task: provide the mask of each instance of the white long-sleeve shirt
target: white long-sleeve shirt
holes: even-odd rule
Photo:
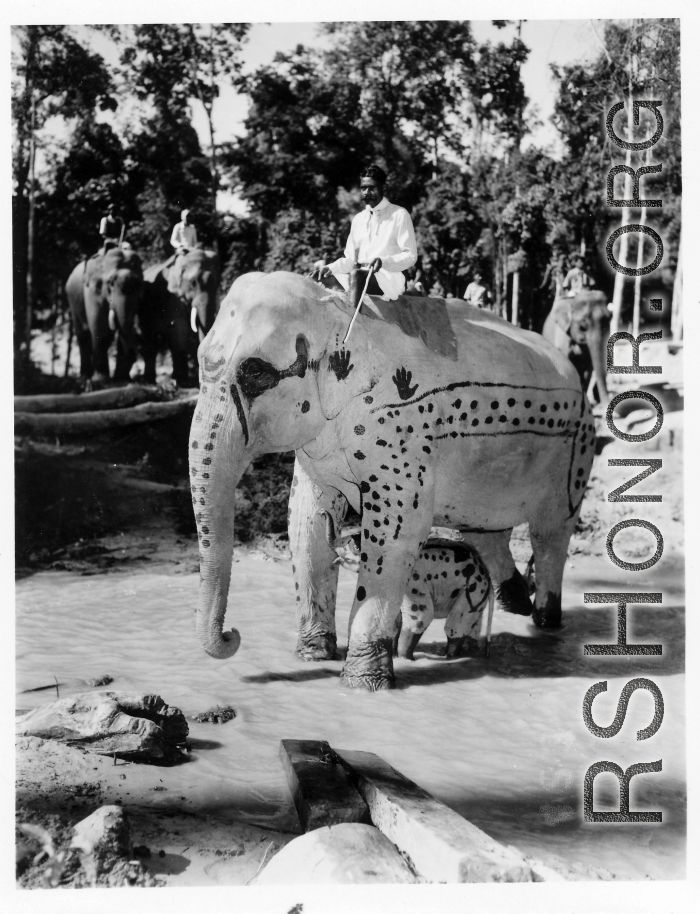
[[[373,208],[369,206],[353,218],[350,232],[343,257],[328,265],[331,271],[345,287],[348,277],[356,259],[361,263],[369,263],[377,257],[382,259],[382,267],[376,274],[377,282],[387,299],[396,299],[405,289],[405,279],[401,272],[414,265],[417,260],[417,249],[414,231],[410,215],[404,208],[390,203],[385,197]]]
[[[195,248],[197,242],[197,238],[195,226],[190,224],[185,225],[182,221],[175,225],[173,230],[170,243],[177,251],[182,247],[189,249]]]

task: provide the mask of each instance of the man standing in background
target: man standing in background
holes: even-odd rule
[[[465,291],[464,300],[468,303],[480,308],[488,308],[490,296],[487,289],[482,283],[482,274],[478,271],[475,272],[473,281],[469,283]]]

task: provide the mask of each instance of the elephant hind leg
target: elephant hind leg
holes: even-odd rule
[[[537,569],[535,601],[532,617],[535,625],[541,628],[555,628],[560,626],[562,617],[561,600],[563,575],[568,549],[569,541],[575,525],[574,518],[554,528],[541,529],[535,524],[531,523],[530,529],[535,565]]]

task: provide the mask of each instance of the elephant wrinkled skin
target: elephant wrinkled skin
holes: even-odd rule
[[[143,293],[143,276],[141,260],[135,252],[112,248],[79,263],[72,272],[65,287],[72,314],[74,329],[80,352],[81,364],[81,378],[103,383],[109,379],[108,350],[115,332],[117,332],[117,357],[115,380],[126,381],[136,356],[137,343],[135,321],[141,305]]]
[[[426,334],[408,335],[381,315],[395,313],[395,304],[375,299],[362,307],[346,349],[341,345],[352,315],[345,300],[303,277],[285,273],[243,275],[233,284],[199,353],[201,391],[191,427],[190,453],[191,488],[200,544],[200,589],[195,628],[208,655],[221,659],[234,655],[241,641],[237,630],[223,631],[229,593],[234,534],[234,491],[249,463],[263,453],[297,450],[294,491],[290,500],[290,531],[299,613],[319,635],[334,632],[336,556],[326,540],[323,512],[329,512],[338,526],[346,501],[362,516],[362,546],[358,584],[350,617],[348,651],[342,674],[344,685],[374,690],[394,686],[392,647],[407,581],[433,524],[489,535],[528,522],[538,575],[533,620],[544,627],[560,624],[562,578],[569,540],[578,515],[594,453],[594,424],[578,377],[571,363],[539,335],[518,329],[494,315],[459,302],[432,301],[431,307],[440,307],[457,343],[454,356],[441,354]],[[418,327],[424,299],[406,298],[401,303]]]
[[[578,371],[584,390],[587,390],[594,373],[600,401],[607,404],[609,398],[606,382],[606,347],[609,334],[610,314],[604,293],[595,290],[589,291],[584,290],[572,297],[556,299],[543,327],[542,333],[544,337],[566,355]]]
[[[175,263],[161,263],[149,268],[145,273],[145,290],[144,305],[140,317],[143,356],[145,365],[144,378],[147,383],[155,383],[156,371],[156,356],[160,345],[167,345],[172,355],[174,380],[181,386],[187,386],[189,378],[188,356],[204,338],[213,325],[217,310],[217,298],[220,275],[219,257],[215,252],[197,248],[180,257]]]

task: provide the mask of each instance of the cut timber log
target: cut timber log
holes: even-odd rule
[[[328,743],[322,741],[281,739],[281,757],[300,821],[305,832],[326,826],[344,823],[359,823],[370,824],[370,817],[366,804],[350,781],[343,767],[338,762]]]
[[[121,409],[104,409],[86,412],[60,413],[32,413],[14,412],[15,434],[62,435],[74,435],[89,434],[115,428],[151,422],[184,414],[194,409],[198,396],[198,391],[185,397],[165,402],[146,402],[133,407]]]
[[[419,875],[430,882],[443,883],[472,882],[533,882],[532,870],[525,859],[516,849],[502,845],[398,772],[374,753],[336,750],[337,755],[369,808],[372,823],[393,842]]]
[[[80,394],[51,394],[14,397],[14,411],[24,413],[70,413],[113,408],[117,409],[152,401],[160,401],[164,399],[163,389],[156,386],[130,385],[129,386]]]

